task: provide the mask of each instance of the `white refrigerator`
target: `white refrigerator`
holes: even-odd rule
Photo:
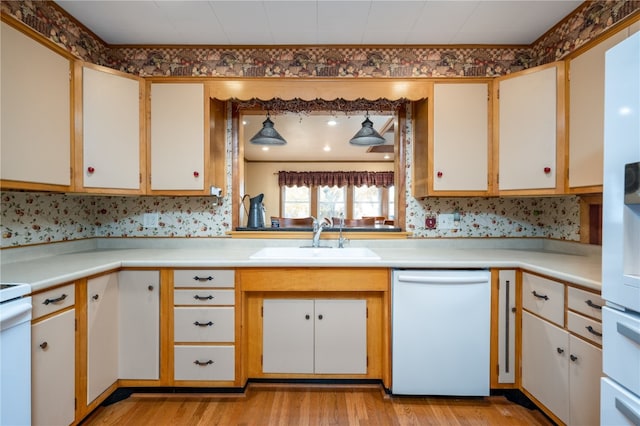
[[[601,384],[601,425],[640,425],[640,188],[640,32],[617,44],[606,52],[605,79],[605,126],[603,208],[602,279],[602,293],[607,305],[603,309],[603,376]]]

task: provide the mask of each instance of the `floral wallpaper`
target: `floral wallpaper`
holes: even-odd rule
[[[133,197],[70,195],[51,193],[15,192],[3,192],[0,196],[2,203],[0,220],[2,236],[1,243],[2,248],[98,237],[220,237],[230,230],[230,210],[227,202],[219,206],[214,204],[211,197]],[[579,206],[577,196],[542,198],[430,198],[423,201],[410,198],[408,204],[407,230],[417,237],[436,238],[459,237],[543,237],[573,241],[579,241]],[[457,209],[461,214],[460,230],[429,230],[425,228],[425,216],[432,213],[453,213]],[[159,222],[157,228],[144,228],[144,213],[158,212]]]
[[[81,59],[142,76],[267,77],[329,77],[342,78],[365,77],[489,77],[502,75],[561,59],[574,50],[640,9],[640,0],[590,1],[530,47],[498,47],[494,46],[467,48],[425,46],[370,48],[365,46],[347,47],[226,48],[184,47],[108,47],[50,1],[4,1],[0,4],[2,12],[12,16],[28,25]]]

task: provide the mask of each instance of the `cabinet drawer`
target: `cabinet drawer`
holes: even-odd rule
[[[32,296],[32,306],[33,304],[32,316],[34,320],[45,315],[49,314],[74,305],[75,303],[75,288],[74,284],[70,284],[40,293]]]
[[[593,342],[602,345],[602,324],[599,322],[573,312],[568,312],[567,320],[569,331],[573,333],[581,336]]]
[[[214,308],[206,307],[178,307],[174,309],[174,330],[176,342],[234,342],[234,307],[218,307]]]
[[[636,394],[640,394],[640,314],[619,311],[605,306],[603,310],[603,372],[612,379]]]
[[[174,287],[192,287],[196,288],[200,287],[204,288],[223,287],[234,287],[235,270],[205,270],[195,269],[193,270],[174,270]]]
[[[600,320],[602,319],[602,306],[604,306],[604,301],[598,294],[579,289],[572,287],[568,287],[568,308],[572,310]]]
[[[174,376],[175,380],[235,380],[235,375],[234,367],[235,361],[234,346],[174,346]]]
[[[560,326],[564,326],[564,284],[531,274],[523,273],[523,307],[529,311],[538,315]]]
[[[234,305],[235,301],[235,290],[224,290],[202,289],[198,290],[194,289],[190,289],[186,290],[174,290],[174,305]]]

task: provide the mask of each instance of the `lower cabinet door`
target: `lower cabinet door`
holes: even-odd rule
[[[74,422],[75,416],[75,310],[69,310],[32,325],[32,425],[68,425]]]
[[[522,315],[522,386],[541,403],[554,413],[562,422],[569,423],[569,375],[568,371],[569,347],[568,333],[562,329],[525,311]]]
[[[602,352],[599,348],[571,335],[570,338],[569,373],[570,395],[570,425],[578,426],[582,425],[597,424],[600,413],[600,384],[602,373]]]
[[[118,273],[113,273],[88,280],[87,287],[87,405],[93,401],[118,380]]]
[[[314,372],[314,301],[303,299],[264,299],[263,304],[263,373],[291,373],[310,374]]]
[[[221,381],[229,381],[235,379],[235,357],[234,346],[211,346],[182,345],[174,347],[174,376],[175,380],[198,380]]]
[[[367,374],[367,347],[366,300],[315,300],[315,374]]]

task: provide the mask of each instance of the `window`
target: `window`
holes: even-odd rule
[[[282,196],[282,205],[283,217],[299,218],[304,217],[309,217],[311,214],[311,192],[309,187],[303,186],[296,186],[292,187],[283,187]]]
[[[342,212],[346,217],[346,187],[341,188],[337,186],[330,187],[328,186],[320,186],[318,189],[318,217],[327,218],[338,217]]]
[[[354,195],[353,200],[353,218],[361,218],[364,216],[382,216],[382,206],[381,199],[382,189],[375,186],[366,186],[354,187],[353,190]]]
[[[342,187],[334,186],[283,186],[281,191],[282,197],[282,212],[281,216],[295,218],[313,216],[320,218],[327,218],[338,217],[342,212],[346,218],[361,218],[365,216],[384,216],[389,219],[394,219],[395,214],[394,193],[394,187],[362,186],[346,186]]]

